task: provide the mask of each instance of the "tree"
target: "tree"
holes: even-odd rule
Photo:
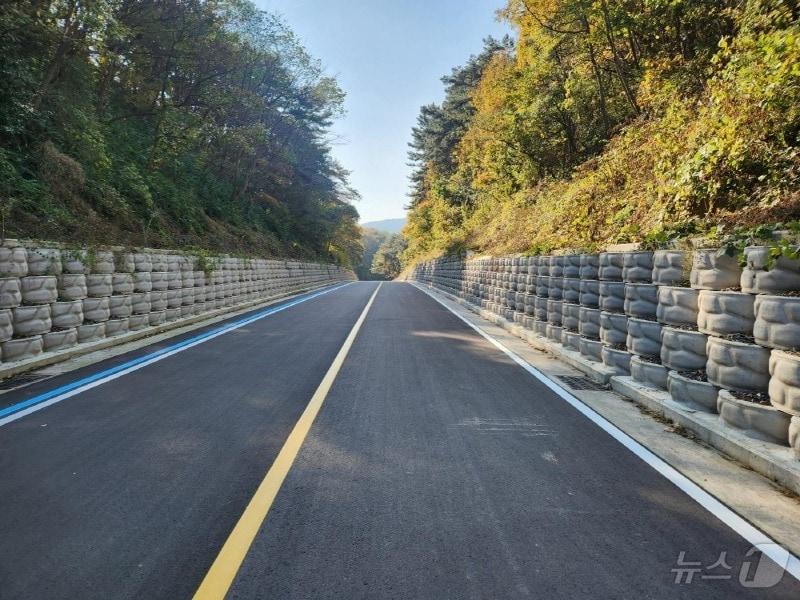
[[[372,273],[381,275],[384,279],[395,279],[400,273],[402,269],[402,262],[401,257],[406,248],[406,242],[402,235],[398,234],[392,234],[377,250],[373,259],[371,269]]]
[[[344,94],[279,18],[259,10],[249,0],[48,0],[37,2],[10,0],[0,13],[0,73],[9,80],[0,93],[0,171],[10,174],[9,193],[15,200],[5,223],[13,234],[97,242],[203,246],[221,250],[240,250],[356,262],[360,252],[358,216],[351,203],[358,198],[348,183],[348,173],[331,157],[328,133],[333,119],[342,114]],[[68,167],[82,172],[81,186],[64,186],[58,174]]]

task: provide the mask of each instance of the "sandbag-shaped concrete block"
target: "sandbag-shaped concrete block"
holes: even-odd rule
[[[152,282],[152,273],[149,271],[136,271],[133,275],[134,292],[148,292],[153,290]]]
[[[716,336],[723,336],[737,334],[752,335],[754,322],[754,296],[743,292],[702,290],[699,294],[698,303],[698,329],[705,333]]]
[[[114,273],[112,276],[112,293],[116,295],[128,295],[134,293],[134,277],[132,273]]]
[[[97,298],[110,296],[114,293],[113,278],[112,274],[93,273],[86,276],[87,293],[89,297]]]
[[[181,304],[185,306],[194,304],[196,300],[201,297],[203,302],[208,299],[208,295],[205,289],[191,288],[184,288],[180,290],[181,294]]]
[[[709,413],[716,413],[719,388],[707,381],[702,381],[688,377],[676,371],[670,371],[668,375],[667,384],[667,388],[673,401],[686,406],[691,409]]]
[[[622,346],[626,345],[627,337],[628,317],[623,314],[601,311],[600,316],[600,338],[603,343],[609,345],[617,345]]]
[[[564,347],[575,351],[579,351],[579,344],[581,337],[579,333],[573,331],[569,331],[565,329],[562,332],[561,342]]]
[[[653,255],[652,282],[657,285],[678,286],[684,285],[688,286],[691,261],[685,252],[678,250],[665,249],[667,250],[656,250]]]
[[[629,318],[627,325],[627,335],[626,344],[627,350],[631,353],[639,356],[654,357],[660,357],[661,343],[661,326],[658,322],[637,318]]]
[[[132,299],[131,295],[114,295],[109,298],[109,310],[112,319],[124,319],[130,317],[132,313]]]
[[[151,311],[162,311],[166,310],[168,304],[167,301],[167,291],[154,291],[150,293]]]
[[[625,283],[613,281],[599,281],[599,308],[604,311],[609,312],[624,312],[625,298]]]
[[[545,336],[550,340],[557,343],[561,343],[562,340],[563,328],[559,325],[548,322],[546,329]]]
[[[169,290],[166,292],[167,304],[167,308],[177,308],[181,306],[182,302],[182,290],[177,289],[175,290]]]
[[[31,336],[31,337],[11,339],[0,343],[0,351],[2,354],[2,362],[7,363],[16,362],[34,357],[40,355],[43,351],[43,340],[41,335]]]
[[[563,256],[563,270],[562,275],[565,279],[572,278],[579,279],[581,264],[581,254],[573,254]]]
[[[13,313],[11,309],[0,309],[0,342],[8,340],[12,338],[14,333],[13,330]]]
[[[154,271],[150,273],[151,287],[151,291],[166,291],[169,287],[169,280],[170,272],[166,271]]]
[[[18,337],[28,337],[40,335],[47,332],[52,328],[51,311],[50,305],[41,305],[39,306],[22,306],[11,309],[14,335]]]
[[[670,369],[678,371],[689,371],[705,369],[707,361],[707,335],[700,332],[675,328],[670,326],[663,326],[662,331],[662,344],[660,357],[663,365]]]
[[[562,317],[561,324],[565,331],[578,332],[580,323],[580,306],[577,304],[562,302]]]
[[[744,249],[746,265],[742,272],[740,281],[743,292],[757,294],[772,294],[790,291],[800,291],[800,259],[791,259],[785,256],[780,256],[776,258],[771,258],[771,248],[766,246],[752,246]]]
[[[632,354],[629,365],[631,377],[637,382],[659,389],[667,389],[668,370],[662,365],[656,362],[647,361],[639,355]]]
[[[550,264],[549,275],[552,277],[564,277],[564,266],[566,261],[564,256],[562,255],[550,256]]]
[[[164,272],[168,271],[168,255],[159,252],[155,252],[151,254],[151,266],[153,272]]]
[[[536,296],[531,294],[524,294],[523,301],[524,311],[526,315],[533,316],[535,315],[535,304]]]
[[[56,301],[58,297],[57,280],[56,276],[43,275],[41,276],[27,276],[20,279],[20,289],[23,303],[27,305],[31,305],[50,304]]]
[[[165,312],[165,318],[167,322],[172,322],[177,320],[181,318],[181,307],[181,306],[168,308]]]
[[[115,272],[115,257],[112,251],[96,251],[88,255],[89,271],[92,274],[102,274],[109,275]]]
[[[115,269],[115,273],[123,273],[132,274],[136,269],[135,259],[133,253],[125,252],[119,252],[114,255]]]
[[[724,250],[713,248],[695,250],[693,256],[693,265],[690,274],[690,286],[697,289],[720,290],[733,289],[739,288],[742,271],[735,257],[726,254]]]
[[[600,332],[600,319],[601,311],[598,309],[581,306],[579,312],[579,331],[582,336],[590,339],[599,340]]]
[[[12,308],[20,305],[22,301],[21,284],[19,278],[14,277],[10,278],[0,278],[0,308]]]
[[[93,342],[101,340],[105,338],[105,322],[101,322],[97,323],[85,323],[77,328],[78,332],[78,344]]]
[[[62,265],[61,250],[53,248],[31,248],[27,252],[28,275],[60,275],[63,269]]]
[[[800,460],[800,417],[792,417],[789,429],[789,443],[793,450],[796,457]]]
[[[593,361],[602,362],[602,352],[603,344],[598,340],[590,339],[582,336],[579,342],[579,348],[581,355]]]
[[[80,325],[83,321],[83,300],[73,300],[71,301],[61,301],[51,304],[51,315],[52,327],[56,329],[73,329]]]
[[[100,323],[109,320],[111,316],[110,305],[110,301],[109,297],[103,297],[99,298],[87,298],[83,300],[83,310],[84,322],[91,323]]]
[[[658,298],[658,286],[653,284],[639,283],[625,283],[623,310],[628,316],[649,319],[655,319],[657,314]]]
[[[537,297],[547,298],[549,296],[550,284],[550,276],[537,276],[536,293],[535,291]],[[275,285],[273,283],[272,289],[275,289]]]
[[[65,274],[75,274],[84,275],[89,273],[89,257],[86,250],[76,249],[70,249],[61,251],[62,263],[62,272]]]
[[[543,321],[547,321],[548,317],[548,304],[549,298],[536,296],[534,300],[534,317],[538,320]]]
[[[166,257],[167,268],[166,270],[170,272],[180,272],[181,270],[182,261],[183,257],[179,255],[175,254],[167,254]]]
[[[659,322],[670,325],[685,325],[694,327],[697,323],[699,290],[692,288],[665,286],[661,285],[658,289],[656,318]]]
[[[631,354],[625,350],[609,347],[611,346],[604,345],[601,350],[601,356],[603,364],[614,369],[619,374],[630,374],[630,368]]]
[[[622,281],[622,277],[624,264],[624,258],[623,253],[606,252],[599,254],[598,278],[603,281]]]
[[[779,350],[772,350],[769,362],[769,371],[770,377],[768,387],[769,397],[773,406],[793,415],[800,416],[800,355]]]
[[[180,287],[182,288],[186,287],[190,288],[195,286],[195,280],[193,271],[181,271],[179,274]]]
[[[789,445],[789,428],[791,416],[770,405],[764,405],[736,398],[731,392],[724,389],[719,392],[717,406],[721,421],[725,424],[741,431],[752,438],[785,446]]]
[[[653,252],[647,251],[637,251],[635,252],[627,252],[623,253],[623,264],[622,279],[627,283],[652,283],[653,257]]]
[[[149,313],[151,309],[150,292],[137,292],[131,295],[132,311],[134,315]]]
[[[596,308],[599,306],[600,296],[600,282],[596,280],[580,279],[579,298],[579,303],[583,306],[591,308]]]
[[[152,255],[148,253],[138,252],[132,255],[134,263],[135,272],[151,272],[153,269]]]
[[[581,280],[576,278],[564,278],[562,281],[562,300],[569,303],[579,304],[580,298]]]
[[[769,377],[769,366],[770,350],[757,345],[714,337],[709,337],[707,343],[707,356],[706,371],[710,382],[727,390],[764,392],[768,391]]]
[[[545,277],[550,277],[550,256],[538,256],[537,258],[538,260],[536,270],[536,274]],[[273,278],[282,276],[280,270],[273,267],[271,274]]]
[[[757,343],[767,347],[788,350],[800,348],[800,298],[787,296],[757,295],[754,302],[754,319],[753,334]]]
[[[105,337],[113,337],[124,334],[129,332],[129,318],[125,317],[125,318],[112,319],[105,322]]]
[[[182,276],[180,269],[175,271],[168,271],[167,278],[167,289],[172,290],[181,289],[179,288],[183,287]]]
[[[600,261],[599,254],[580,254],[580,268],[579,275],[580,279],[590,280],[594,280],[598,279]]]
[[[548,298],[555,300],[563,300],[563,288],[564,282],[563,278],[550,276],[549,281]]]
[[[194,305],[183,305],[180,310],[181,318],[185,318],[191,316],[195,314],[200,314],[209,310],[205,302]]]
[[[13,245],[13,240],[6,240],[6,243],[0,246],[0,277],[6,278],[11,277],[21,278],[28,275],[27,251],[24,247]]]
[[[147,313],[133,314],[128,318],[129,328],[130,331],[136,331],[144,329],[149,327],[149,310]]]
[[[157,310],[149,313],[149,326],[157,326],[162,324],[166,322],[166,310]]]
[[[54,330],[42,335],[43,347],[43,351],[48,352],[63,350],[75,346],[78,342],[77,327],[66,329]]]
[[[84,274],[64,273],[58,276],[58,298],[65,301],[76,300],[81,300],[88,296],[88,290],[86,282],[86,277]]]
[[[562,301],[549,299],[547,305],[547,320],[549,324],[560,326],[562,322],[562,309],[563,305]]]

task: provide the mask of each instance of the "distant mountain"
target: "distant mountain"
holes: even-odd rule
[[[386,231],[392,233],[399,233],[406,223],[406,217],[401,218],[389,219],[361,223],[362,227],[370,228],[382,231]]]

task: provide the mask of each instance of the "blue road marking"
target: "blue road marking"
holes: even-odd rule
[[[305,295],[285,303],[274,306],[247,317],[210,330],[159,350],[85,377],[4,408],[0,410],[0,419],[4,418],[67,393],[76,391],[80,388],[97,382],[142,364],[152,362],[166,354],[171,354],[188,346],[197,344],[205,340],[271,315],[309,300],[345,287],[352,282],[342,284]]]

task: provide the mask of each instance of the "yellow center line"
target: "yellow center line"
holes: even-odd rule
[[[294,427],[269,470],[194,595],[194,600],[221,600],[226,596],[242,563],[253,541],[265,519],[330,389],[338,374],[382,284],[381,282],[374,291],[301,416]]]

